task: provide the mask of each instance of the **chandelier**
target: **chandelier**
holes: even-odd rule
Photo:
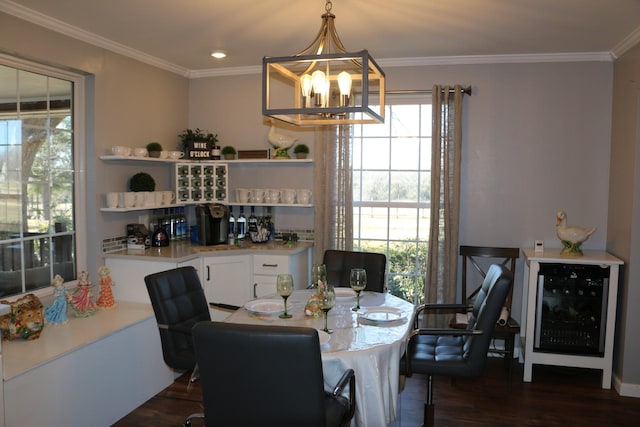
[[[366,50],[355,52],[347,52],[337,34],[334,22],[335,15],[331,14],[332,2],[327,0],[320,30],[314,41],[304,50],[293,56],[263,58],[262,93],[262,115],[299,126],[313,126],[343,124],[384,123],[384,106],[385,74]]]

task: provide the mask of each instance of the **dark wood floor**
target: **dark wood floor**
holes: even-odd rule
[[[516,366],[512,392],[507,392],[504,369],[501,360],[491,359],[488,363],[483,376],[475,379],[459,379],[453,384],[449,378],[437,377],[434,384],[435,421],[436,427],[495,426],[550,426],[572,427],[635,426],[640,425],[640,399],[620,397],[615,390],[604,390],[600,388],[601,376],[600,371],[581,369],[544,366],[534,366],[532,383],[522,383],[522,365]],[[199,401],[201,390],[198,385],[187,392],[186,387],[187,378],[183,377],[114,425],[118,427],[150,426],[157,427],[181,426],[186,416],[193,412],[201,412]],[[423,377],[416,375],[408,380],[401,396],[401,415],[395,427],[415,427],[422,425],[422,415],[425,392],[425,381]],[[199,427],[204,423],[193,422],[193,427]]]

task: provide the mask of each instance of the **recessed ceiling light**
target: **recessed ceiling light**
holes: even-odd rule
[[[226,57],[227,55],[226,51],[220,50],[215,50],[217,51],[212,51],[210,55],[215,58],[217,59],[221,59]]]

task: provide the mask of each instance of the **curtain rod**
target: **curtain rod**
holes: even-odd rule
[[[432,94],[433,91],[430,89],[426,90],[397,90],[385,91],[385,94],[397,95],[402,94]],[[472,95],[472,86],[462,87],[462,93],[466,95]],[[452,93],[456,90],[450,87],[449,92]],[[380,93],[378,92],[371,92],[374,93]]]

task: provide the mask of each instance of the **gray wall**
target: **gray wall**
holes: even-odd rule
[[[626,266],[618,301],[618,328],[616,332],[615,363],[615,371],[624,384],[640,384],[640,365],[637,361],[640,354],[640,342],[636,328],[640,321],[640,312],[637,307],[640,300],[640,287],[637,286],[640,279],[640,266],[637,262],[640,258],[640,151],[638,150],[640,113],[639,109],[640,71],[640,46],[636,46],[614,62],[612,135],[611,140],[612,152],[609,200],[609,230],[607,242],[607,249],[625,261]]]

